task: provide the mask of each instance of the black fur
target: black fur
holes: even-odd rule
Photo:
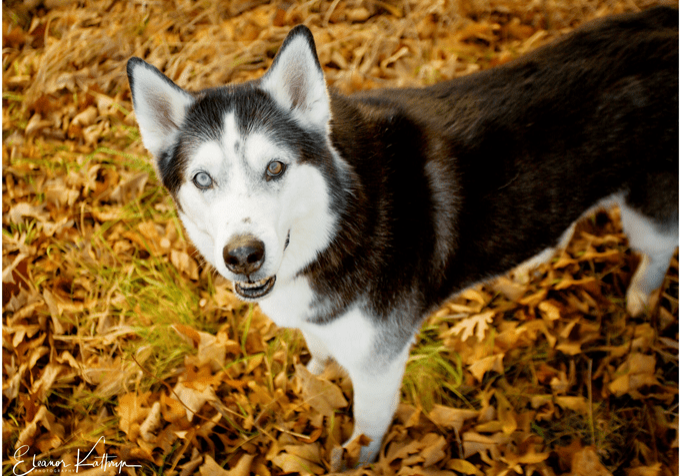
[[[458,290],[507,270],[555,244],[570,224],[601,199],[622,190],[629,205],[659,222],[661,226],[678,226],[678,10],[657,7],[639,14],[611,17],[587,25],[564,38],[510,64],[423,89],[382,90],[365,92],[348,97],[332,93],[332,143],[354,170],[353,193],[347,195],[340,230],[333,244],[305,272],[320,297],[320,310],[335,302],[335,312],[319,314],[317,323],[327,322],[340,312],[343,303],[365,302],[370,313],[383,320],[397,318],[411,328],[430,310]],[[451,212],[443,229],[453,231],[446,255],[437,260],[437,222],[444,209]],[[429,162],[452,195],[437,203],[432,196],[438,186],[423,173]]]

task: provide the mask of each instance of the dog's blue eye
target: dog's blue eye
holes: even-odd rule
[[[205,172],[199,172],[194,176],[193,181],[196,186],[200,189],[204,190],[210,188],[213,184],[213,180],[209,174]]]
[[[286,168],[285,164],[279,161],[273,161],[268,164],[267,169],[267,174],[268,178],[275,178],[279,176],[284,172]]]

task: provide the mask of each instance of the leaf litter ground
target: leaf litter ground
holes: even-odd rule
[[[265,71],[290,27],[302,21],[312,28],[329,84],[347,93],[367,88],[427,85],[507,62],[594,17],[653,6],[651,1],[405,1],[193,2],[31,1],[3,3],[3,474],[19,474],[35,467],[42,472],[73,471],[79,461],[88,474],[324,474],[350,468],[359,448],[339,449],[352,430],[352,386],[342,370],[331,364],[318,379],[303,367],[309,358],[303,339],[296,331],[276,328],[257,308],[238,302],[225,281],[203,262],[185,236],[170,200],[158,183],[136,127],[124,67],[129,56],[141,56],[164,71],[181,86],[193,89],[258,77]],[[348,473],[389,475],[626,474],[630,476],[678,474],[678,258],[674,258],[657,302],[646,317],[632,319],[625,311],[624,294],[637,261],[621,231],[617,210],[599,213],[580,223],[568,248],[529,274],[510,275],[466,291],[427,319],[408,361],[399,408],[377,464]],[[109,467],[101,462],[113,457],[129,466]]]

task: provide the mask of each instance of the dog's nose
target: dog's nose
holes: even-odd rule
[[[265,244],[252,235],[237,235],[231,239],[229,243],[223,248],[223,259],[228,269],[235,274],[249,275],[257,271],[262,265],[264,261],[265,251]]]

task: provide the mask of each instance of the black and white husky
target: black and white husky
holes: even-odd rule
[[[131,58],[127,68],[137,118],[145,146],[155,158],[158,175],[174,199],[189,237],[214,269],[234,283],[234,292],[245,301],[256,301],[277,325],[302,329],[312,357],[308,369],[318,374],[331,357],[348,371],[354,386],[355,437],[363,433],[373,441],[362,449],[361,462],[374,460],[396,408],[405,364],[414,335],[425,316],[458,291],[506,271],[538,255],[545,259],[564,241],[573,223],[596,206],[617,203],[631,246],[644,256],[627,292],[629,313],[645,313],[649,296],[660,286],[678,242],[679,139],[678,134],[678,10],[658,7],[641,13],[610,17],[589,24],[563,38],[507,65],[422,89],[376,90],[345,96],[327,88],[310,30],[298,25],[287,36],[270,69],[258,80],[194,92],[185,91],[140,58]]]

